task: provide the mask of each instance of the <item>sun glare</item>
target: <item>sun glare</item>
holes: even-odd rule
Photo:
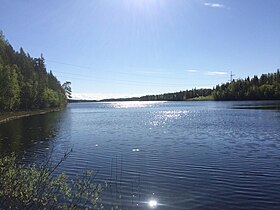
[[[141,13],[150,15],[154,16],[155,15],[159,12],[159,7],[161,7],[163,3],[157,0],[125,0],[125,4],[127,5],[128,9],[135,12],[136,11],[137,11]]]
[[[152,208],[156,208],[158,203],[157,202],[156,200],[150,200],[148,203],[149,207]]]
[[[133,5],[137,6],[141,6],[139,7],[144,6],[145,6],[154,4],[157,0],[133,0],[135,1],[130,1]]]

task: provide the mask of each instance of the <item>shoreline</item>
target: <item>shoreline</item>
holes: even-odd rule
[[[65,108],[54,108],[52,109],[51,108],[47,109],[32,110],[28,111],[19,111],[3,113],[0,114],[0,124],[9,122],[10,121],[17,119],[31,116],[35,115],[39,115],[46,114],[51,112],[55,112],[63,110]]]

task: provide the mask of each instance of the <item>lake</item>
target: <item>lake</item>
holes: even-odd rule
[[[108,188],[101,196],[106,209],[110,209],[111,205],[117,205],[124,209],[150,209],[149,204],[154,204],[156,209],[280,209],[280,122],[279,101],[241,102],[200,102],[123,102],[101,103],[71,103],[64,111],[19,119],[0,125],[0,149],[1,155],[15,151],[24,163],[33,162],[41,162],[51,153],[54,160],[58,161],[67,150],[73,150],[68,159],[58,168],[71,177],[83,173],[85,169],[92,169],[97,173],[96,182],[108,181]],[[158,201],[155,205],[151,200]]]

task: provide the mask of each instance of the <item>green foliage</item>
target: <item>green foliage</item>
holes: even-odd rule
[[[52,73],[53,72],[48,73],[45,66],[46,65],[42,54],[39,58],[33,58],[26,54],[22,48],[17,53],[5,38],[2,32],[0,30],[0,112],[7,111],[25,110],[54,107],[63,107],[67,104],[66,93],[57,79]]]
[[[207,95],[209,96],[201,96],[189,99],[187,100],[192,101],[213,101],[214,99],[212,95]]]
[[[0,94],[0,109],[3,109],[8,111],[19,108],[18,107],[20,102],[20,89],[18,79],[18,69],[16,65],[11,66],[7,65],[3,67],[1,65],[0,68],[0,87],[1,85]]]
[[[103,189],[101,185],[93,183],[94,174],[90,171],[85,172],[84,176],[71,180],[63,173],[55,177],[53,173],[59,165],[65,159],[67,155],[56,165],[52,168],[47,162],[38,166],[34,164],[27,166],[18,165],[16,162],[16,157],[13,153],[11,156],[0,158],[0,206],[4,209],[84,209],[86,208],[101,209],[102,205],[100,202],[100,194]]]
[[[260,78],[256,76],[250,79],[249,77],[243,80],[241,79],[232,81],[232,82],[220,85],[217,85],[215,91],[213,92],[213,96],[215,100],[280,100],[280,71],[278,70],[274,73],[262,74]]]
[[[59,94],[53,90],[49,88],[45,88],[44,92],[43,93],[43,99],[42,97],[43,102],[43,106],[46,107],[55,107],[59,106],[60,98],[59,99]]]
[[[182,101],[194,98],[201,97],[205,97],[211,95],[212,91],[211,89],[191,89],[193,90],[189,90],[172,93],[167,93],[159,95],[149,95],[141,97],[140,98],[141,101]]]
[[[71,82],[67,81],[64,83],[63,83],[62,87],[64,90],[67,98],[70,99],[72,98],[71,93],[72,93],[71,86]]]

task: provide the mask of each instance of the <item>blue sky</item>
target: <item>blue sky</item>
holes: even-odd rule
[[[209,87],[228,81],[231,70],[237,79],[269,72],[273,72],[280,68],[280,0],[274,0],[119,0],[50,0],[46,1],[24,0],[1,0],[0,27],[11,44],[17,51],[21,47],[33,57],[39,57],[43,52],[48,70],[52,70],[61,82],[72,81],[73,97],[97,99],[112,97],[123,97],[172,92],[194,88]]]

